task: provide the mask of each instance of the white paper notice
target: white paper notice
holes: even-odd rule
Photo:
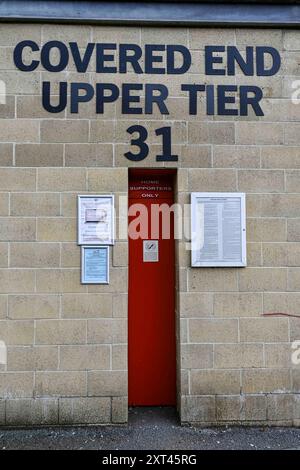
[[[113,199],[109,196],[79,196],[79,201],[78,222],[79,226],[78,233],[79,239],[78,244],[106,244],[113,244]]]
[[[194,228],[196,240],[193,244],[195,249],[193,263],[194,266],[209,265],[241,265],[243,262],[243,237],[242,216],[241,197],[220,197],[216,196],[212,197],[202,197],[198,196],[196,199],[196,212],[192,214],[197,218]]]

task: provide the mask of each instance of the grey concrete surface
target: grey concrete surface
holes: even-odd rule
[[[66,449],[141,450],[202,450],[215,449],[240,450],[271,449],[295,449],[300,450],[300,428],[270,428],[248,427],[204,428],[184,427],[180,426],[174,408],[135,408],[130,410],[129,426],[97,426],[75,427],[55,427],[12,429],[0,428],[0,449]]]

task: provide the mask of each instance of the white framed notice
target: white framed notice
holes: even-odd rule
[[[109,284],[109,246],[81,246],[81,284]]]
[[[242,267],[246,266],[246,220],[245,197],[245,193],[228,193],[196,192],[191,194],[191,263],[193,267]]]
[[[114,245],[114,195],[78,195],[78,245]]]

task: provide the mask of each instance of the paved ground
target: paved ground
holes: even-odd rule
[[[253,428],[243,427],[221,428],[206,428],[180,427],[173,408],[138,408],[130,411],[130,421],[128,426],[115,426],[63,427],[20,429],[0,429],[0,449],[92,449],[115,450],[150,450],[154,449],[176,450],[235,449],[300,449],[300,428]]]

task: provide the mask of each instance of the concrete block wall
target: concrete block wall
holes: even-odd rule
[[[300,338],[300,318],[262,317],[263,312],[281,311],[300,315],[300,137],[299,106],[291,104],[292,82],[300,77],[299,55],[300,47],[299,30],[121,27],[21,24],[0,24],[0,77],[7,85],[7,103],[0,108],[0,336],[8,345],[8,366],[0,366],[0,424],[34,424],[121,423],[127,421],[127,242],[117,242],[111,252],[109,286],[84,286],[80,284],[80,250],[76,243],[76,196],[81,193],[114,193],[118,202],[118,195],[127,195],[128,167],[173,167],[178,169],[176,197],[179,202],[188,204],[190,191],[241,191],[246,193],[247,214],[248,268],[190,268],[190,255],[183,242],[177,242],[177,279],[176,288],[177,306],[178,408],[182,421],[203,424],[243,423],[300,424],[300,369],[291,365],[291,342]],[[104,115],[95,114],[94,104],[84,104],[77,115],[66,112],[51,115],[42,108],[41,81],[87,81],[93,84],[104,79],[95,72],[94,61],[85,74],[78,74],[71,62],[67,72],[49,73],[41,68],[29,73],[17,71],[13,62],[13,50],[18,41],[30,39],[42,44],[49,40],[76,41],[83,49],[89,41],[97,42],[183,44],[191,50],[193,61],[190,72],[182,76],[119,74],[105,74],[105,81],[115,83],[166,83],[171,94],[168,100],[169,116],[161,116],[155,108],[153,115],[122,115],[119,102],[107,106]],[[187,98],[179,87],[183,83],[257,84],[263,88],[264,98],[262,104],[265,116],[232,117],[208,116],[201,110],[197,116],[189,116]],[[282,58],[281,70],[273,77],[245,77],[241,73],[234,77],[205,77],[203,69],[204,45],[236,45],[242,50],[248,45],[271,45],[278,49]],[[128,126],[138,123],[149,131],[150,155],[140,163],[129,162],[123,155],[129,148]],[[158,163],[154,158],[161,150],[160,138],[152,131],[164,125],[172,126],[173,153],[180,155],[178,163]]]

